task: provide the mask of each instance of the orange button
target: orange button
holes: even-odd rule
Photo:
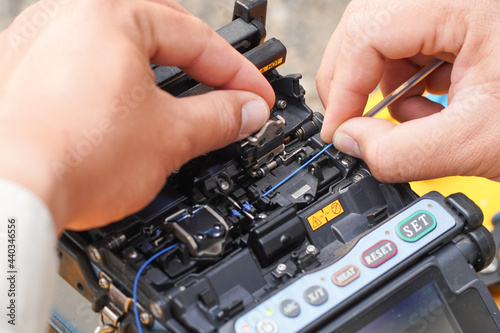
[[[354,265],[350,265],[345,267],[336,273],[332,276],[332,281],[337,285],[342,287],[345,286],[353,281],[360,276],[360,272],[358,268]]]

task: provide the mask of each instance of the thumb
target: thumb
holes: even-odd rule
[[[183,151],[177,152],[185,157],[185,161],[210,151],[224,147],[231,143],[244,138],[260,129],[270,117],[269,105],[259,96],[253,93],[241,91],[221,90],[200,95],[182,98],[174,98],[173,103],[169,103],[171,109],[176,113],[175,131],[176,141],[182,141],[186,143],[177,147]]]
[[[375,118],[365,118],[361,117],[349,119],[338,128],[333,137],[334,146],[341,151],[362,159],[367,163],[374,177],[383,182],[402,182],[434,178],[451,175],[468,174],[475,166],[465,164],[467,154],[472,154],[467,147],[472,147],[464,141],[468,136],[456,122],[444,121],[442,114],[438,113],[424,118],[417,119],[397,125],[387,120]]]

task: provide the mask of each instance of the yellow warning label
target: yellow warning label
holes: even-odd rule
[[[344,212],[343,208],[340,203],[339,200],[335,200],[335,201],[328,205],[324,207],[307,218],[308,221],[313,231],[314,231],[324,225],[338,216]]]
[[[260,72],[263,73],[276,67],[277,67],[283,63],[284,58],[283,57],[271,63],[260,69]]]

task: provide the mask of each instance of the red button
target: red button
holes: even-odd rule
[[[371,268],[374,268],[379,266],[397,254],[397,248],[395,244],[391,241],[387,240],[383,240],[366,250],[362,255],[362,260],[365,265]]]

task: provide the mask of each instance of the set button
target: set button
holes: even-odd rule
[[[397,248],[395,244],[391,241],[387,240],[382,240],[362,253],[362,261],[367,267],[374,268],[379,266],[397,254]]]
[[[422,211],[418,211],[403,221],[399,223],[396,229],[398,236],[405,241],[410,242],[415,242],[417,241],[430,232],[436,228],[437,222],[434,216],[429,212],[421,210]]]
[[[327,292],[323,287],[319,286],[312,286],[307,289],[304,293],[304,297],[307,302],[312,305],[317,306],[318,306],[324,303],[328,300],[328,296]]]

